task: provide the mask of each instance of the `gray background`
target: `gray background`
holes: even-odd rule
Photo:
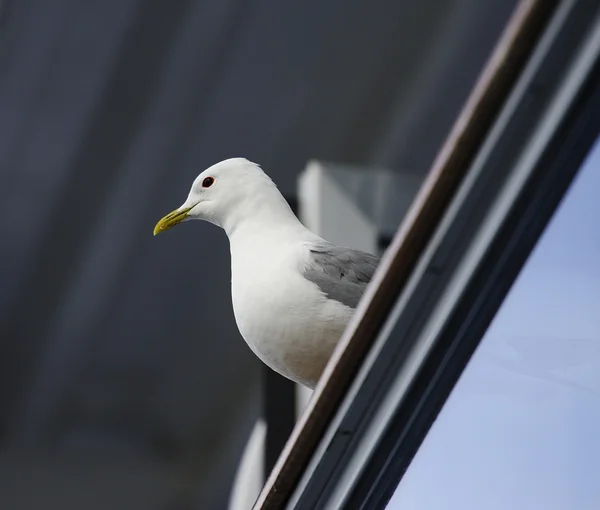
[[[297,176],[309,158],[425,174],[515,5],[507,0],[400,1],[156,0],[6,0],[0,3],[0,357],[0,508],[24,510],[38,508],[224,509],[241,450],[260,407],[260,367],[237,333],[230,304],[228,248],[224,234],[210,225],[188,224],[157,238],[151,237],[155,221],[182,202],[194,177],[205,167],[227,157],[244,156],[260,163],[288,196],[295,194]]]

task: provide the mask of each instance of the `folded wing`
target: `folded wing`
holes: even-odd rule
[[[309,245],[309,261],[303,272],[304,277],[318,286],[321,291],[329,298],[337,301],[351,308],[355,309],[367,285],[370,281],[379,262],[379,257],[357,250],[337,246],[329,243],[314,243]]]

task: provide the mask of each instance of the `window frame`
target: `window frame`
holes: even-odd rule
[[[281,508],[341,508],[351,500],[353,508],[379,508],[391,496],[390,487],[403,473],[483,334],[463,337],[465,320],[473,318],[474,304],[487,304],[487,312],[478,316],[480,329],[489,323],[505,294],[529,252],[525,249],[505,254],[502,241],[524,231],[515,229],[518,221],[535,219],[535,226],[528,229],[530,251],[578,168],[555,167],[553,180],[543,174],[540,157],[553,154],[545,150],[567,140],[558,127],[580,122],[582,87],[590,69],[579,69],[579,75],[569,74],[565,83],[560,83],[561,72],[571,66],[579,45],[589,33],[581,27],[591,26],[593,2],[564,1],[554,11],[552,2],[525,1],[521,3],[423,187],[396,236],[366,296],[321,379],[307,412],[302,416],[254,508],[258,510]],[[390,447],[385,448],[385,427],[391,437],[404,438],[399,467],[389,470]],[[490,263],[507,264],[500,285],[489,286]],[[526,142],[537,151],[528,163],[503,172],[522,155]],[[550,120],[547,108],[559,93],[562,106]],[[446,311],[435,335],[431,329],[435,311]],[[482,290],[494,291],[494,300],[476,301]],[[451,285],[460,275],[464,289],[453,294]],[[493,196],[494,185],[506,191],[501,201]],[[535,191],[542,180],[552,196]],[[402,428],[393,427],[392,416],[399,417]],[[400,375],[405,378],[402,388],[393,385]],[[540,123],[552,120],[545,131],[538,129]],[[586,57],[597,65],[597,52]],[[482,230],[484,220],[497,224]],[[472,212],[487,211],[481,218]],[[530,206],[535,195],[537,209]],[[579,153],[586,142],[580,139]]]
[[[454,312],[448,316],[435,344],[422,363],[392,420],[369,458],[364,460],[363,470],[350,491],[344,495],[344,504],[351,502],[350,508],[383,509],[393,494],[475,350],[479,344],[538,240],[544,231],[600,134],[600,120],[591,113],[600,111],[600,62],[600,37],[598,37],[594,69],[587,78],[581,92],[544,150],[537,164],[533,167],[525,185],[515,193],[515,201],[509,212],[498,223],[494,235],[486,249],[487,253],[472,270],[471,280],[454,306]]]

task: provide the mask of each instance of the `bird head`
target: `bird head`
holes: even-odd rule
[[[210,222],[226,229],[228,224],[239,220],[241,216],[257,208],[257,204],[264,199],[268,199],[268,194],[274,192],[279,195],[277,189],[271,180],[262,170],[259,165],[251,162],[244,158],[232,158],[219,162],[200,173],[193,183],[186,200],[181,206],[159,220],[154,229],[154,236],[180,223],[190,220],[197,219]]]

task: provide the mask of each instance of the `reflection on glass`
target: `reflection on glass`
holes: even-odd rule
[[[600,143],[597,143],[524,268],[389,503],[387,509],[432,510],[436,509],[484,510],[597,510],[600,506]]]

